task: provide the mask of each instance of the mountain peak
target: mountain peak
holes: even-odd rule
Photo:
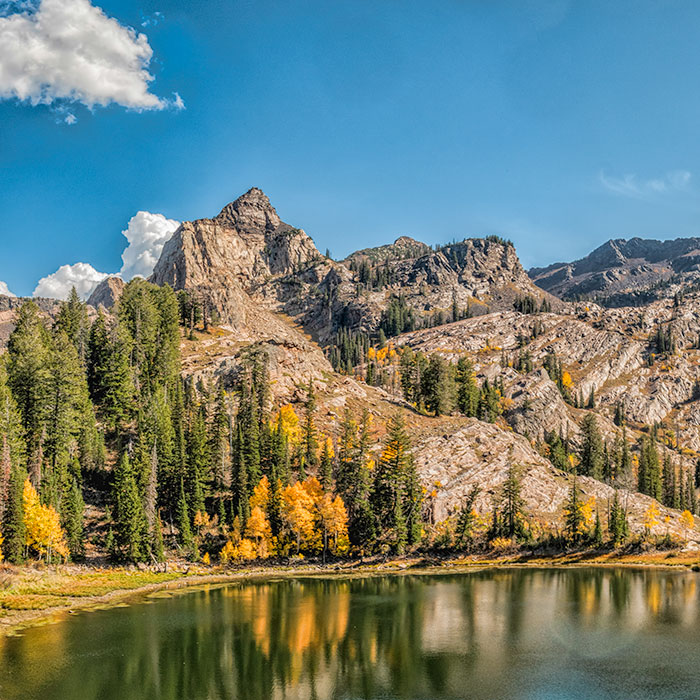
[[[268,230],[277,228],[281,223],[279,216],[265,193],[257,187],[252,187],[245,193],[224,207],[214,220],[219,223],[234,224],[240,231],[257,230],[264,229]]]

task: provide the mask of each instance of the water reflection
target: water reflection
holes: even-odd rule
[[[32,630],[1,645],[0,698],[193,699],[234,698],[497,698],[654,697],[695,698],[695,666],[700,646],[696,576],[669,571],[582,570],[500,571],[448,576],[381,577],[341,581],[312,579],[244,584],[199,591],[115,610],[77,616],[62,623]]]

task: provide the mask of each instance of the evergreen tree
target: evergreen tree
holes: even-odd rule
[[[593,536],[593,540],[596,547],[601,547],[603,543],[603,536],[601,519],[599,510],[596,508],[596,514],[594,530]]]
[[[230,422],[226,394],[222,385],[217,394],[215,410],[210,433],[210,451],[212,463],[211,468],[214,485],[218,490],[225,487],[230,469]]]
[[[662,486],[661,471],[658,453],[656,446],[655,435],[652,430],[652,435],[643,437],[641,442],[638,478],[638,490],[660,501],[662,498]]]
[[[664,456],[663,464],[662,483],[662,503],[668,507],[674,507],[678,497],[676,481],[676,472],[675,467],[671,461],[670,455],[666,452]]]
[[[116,549],[120,558],[135,562],[145,561],[144,543],[146,532],[146,526],[141,497],[139,493],[135,476],[128,454],[124,452],[115,473],[113,496],[113,515],[115,527],[114,537]]]
[[[83,558],[85,553],[84,540],[84,513],[85,505],[78,477],[73,473],[70,485],[62,512],[63,526],[66,532],[66,538],[72,560],[79,560]]]
[[[613,502],[609,510],[608,529],[613,545],[617,546],[623,542],[629,535],[629,529],[626,512],[620,503],[618,491],[616,490]]]
[[[460,357],[456,369],[457,399],[457,406],[460,412],[467,416],[473,417],[477,417],[479,406],[479,392],[474,375],[473,366],[469,360],[465,357]]]
[[[582,425],[582,447],[580,457],[580,470],[581,474],[601,480],[603,476],[604,458],[603,442],[598,429],[596,418],[593,414],[587,414],[584,419]]]
[[[428,364],[422,377],[421,391],[426,409],[437,416],[450,414],[453,409],[454,405],[455,384],[452,367],[444,358],[437,354],[432,354],[429,359]]]
[[[208,482],[210,477],[209,469],[210,463],[206,424],[201,406],[195,413],[187,438],[187,456],[188,460],[187,479],[187,489],[188,507],[192,517],[198,512],[205,512],[205,486]]]
[[[5,559],[14,564],[19,564],[23,562],[25,557],[25,530],[23,496],[24,483],[27,477],[25,470],[17,465],[13,465],[10,474],[7,496],[2,525],[2,532],[4,539],[2,546],[2,551]]]
[[[524,504],[520,493],[521,489],[520,473],[517,467],[511,463],[509,467],[507,477],[502,486],[497,507],[498,518],[502,535],[512,539],[520,539],[525,535],[524,522]]]
[[[402,553],[407,543],[416,542],[420,536],[420,514],[422,498],[411,453],[411,446],[402,414],[397,412],[390,420],[384,445],[376,470],[372,498],[372,509],[376,515],[380,529],[387,537],[389,542],[397,553]]]
[[[75,288],[72,287],[68,300],[62,304],[54,326],[54,330],[64,332],[74,346],[82,365],[86,365],[88,353],[88,341],[90,326],[87,308],[87,304],[81,301]]]
[[[49,335],[41,319],[38,308],[34,302],[26,301],[20,306],[16,326],[8,341],[8,381],[20,413],[26,441],[27,457],[30,478],[35,487],[39,487],[41,483],[42,451],[49,397],[48,390],[49,368]]]
[[[479,487],[475,486],[468,493],[463,503],[458,516],[457,525],[455,535],[455,545],[459,548],[464,548],[470,545],[473,539],[474,530],[475,526],[478,521],[478,517],[474,508],[476,500],[480,491]]]
[[[178,531],[178,541],[185,551],[191,554],[194,550],[194,541],[191,528],[190,518],[184,486],[184,483],[181,479],[177,507],[176,516]]]
[[[585,520],[582,510],[582,505],[579,487],[578,487],[576,474],[574,474],[571,481],[571,485],[565,508],[565,528],[569,539],[576,545],[581,542]]]

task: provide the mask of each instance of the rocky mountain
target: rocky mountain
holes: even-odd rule
[[[634,238],[609,240],[584,258],[571,263],[555,263],[546,267],[530,269],[529,275],[539,287],[559,297],[568,299],[583,298],[593,299],[608,306],[627,306],[643,304],[667,296],[672,296],[680,290],[700,284],[700,238],[681,238],[663,241]]]
[[[331,435],[337,430],[346,407],[356,414],[367,407],[381,427],[395,410],[405,411],[412,428],[415,455],[436,519],[454,511],[470,486],[481,485],[480,509],[486,512],[512,461],[524,468],[524,496],[532,513],[549,525],[559,522],[570,479],[534,448],[550,433],[562,433],[576,450],[581,446],[580,427],[586,415],[595,414],[604,441],[613,446],[622,434],[612,418],[619,409],[626,413],[631,449],[649,425],[660,423],[661,451],[671,448],[681,470],[689,470],[700,451],[700,405],[695,394],[699,377],[700,295],[690,292],[676,305],[667,297],[632,308],[607,308],[591,303],[562,302],[535,286],[521,266],[513,245],[499,239],[469,239],[435,249],[405,236],[388,245],[361,250],[340,262],[323,257],[303,231],[283,223],[261,190],[253,189],[225,208],[216,218],[184,223],[165,247],[151,281],[185,290],[220,314],[221,326],[215,334],[183,342],[185,372],[199,380],[220,379],[231,388],[247,353],[261,348],[269,355],[274,403],[300,403],[310,378],[318,391],[319,422]],[[472,361],[478,381],[501,386],[503,414],[494,425],[459,416],[436,418],[419,413],[403,400],[399,376],[400,350],[405,347],[430,355],[437,353],[453,363],[465,355]],[[374,343],[388,308],[399,299],[414,315],[416,329],[398,333],[389,346],[399,351],[382,362],[380,387],[368,385],[368,362],[362,360],[350,376],[333,372],[322,349],[340,328],[367,333]],[[576,274],[592,276],[609,262],[617,260],[616,272],[632,269],[632,259],[661,271],[667,259],[618,242],[609,250],[598,250]],[[625,492],[633,527],[641,528],[650,499],[631,490]],[[677,244],[672,274],[693,275],[692,244]],[[612,498],[612,488],[593,479],[581,479],[582,491],[602,504]],[[571,383],[568,400],[544,365],[547,357],[554,356]],[[660,329],[674,340],[675,352],[657,353],[653,338]],[[679,514],[663,510],[669,532],[682,532]],[[546,276],[530,273],[539,284]]]
[[[97,309],[102,307],[108,310],[112,308],[120,298],[125,286],[125,282],[120,277],[114,276],[110,276],[102,281],[95,289],[90,296],[87,303]]]
[[[213,326],[182,337],[183,372],[202,387],[216,380],[231,390],[249,354],[261,351],[268,357],[272,403],[303,403],[309,379],[317,391],[319,428],[337,437],[346,408],[356,415],[367,409],[374,418],[372,440],[377,451],[388,419],[398,410],[404,413],[411,428],[415,457],[429,501],[431,517],[438,520],[455,511],[472,485],[480,485],[479,510],[485,514],[513,462],[523,469],[523,496],[530,512],[543,523],[559,527],[570,478],[547,459],[544,441],[553,433],[564,435],[575,453],[582,448],[581,427],[587,416],[595,416],[603,440],[612,449],[623,437],[614,416],[624,413],[628,440],[636,459],[639,440],[656,424],[660,457],[670,456],[680,473],[689,473],[700,456],[700,291],[693,290],[700,241],[612,241],[579,262],[525,272],[511,243],[498,238],[470,239],[434,248],[405,236],[388,245],[363,249],[338,262],[323,256],[303,230],[284,223],[261,190],[253,188],[212,218],[183,223],[165,246],[150,281],[184,291],[205,311]],[[403,400],[400,366],[405,349],[442,358],[453,364],[466,357],[471,363],[478,383],[498,387],[501,414],[492,424],[462,415],[434,416]],[[328,358],[340,331],[362,336],[361,351],[343,372],[334,371]],[[550,295],[581,296],[584,288],[607,295],[633,296],[634,306],[608,307],[591,302],[567,302]],[[89,300],[93,307],[113,308],[125,286],[118,277],[102,281]],[[641,529],[650,498],[634,493],[634,478],[622,484],[633,527]],[[605,509],[614,489],[594,479],[581,478],[582,492]],[[0,341],[10,333],[19,300],[0,297]],[[679,533],[684,529],[677,511],[661,510],[666,530]],[[393,315],[412,319],[393,328],[383,349],[379,330],[386,330]],[[58,305],[41,301],[43,311],[54,314]],[[550,369],[553,357],[561,376],[557,380]]]
[[[516,297],[531,297],[538,307],[544,299],[549,305],[562,306],[558,300],[536,288],[522,267],[511,243],[495,238],[469,239],[436,249],[403,236],[393,244],[359,251],[340,263],[321,255],[304,230],[283,223],[263,192],[255,187],[224,208],[216,218],[183,223],[166,246],[150,280],[191,292],[217,313],[223,322],[232,327],[243,327],[248,300],[271,311],[282,312],[291,317],[322,343],[328,342],[340,327],[375,334],[391,298],[400,298],[412,310],[416,325],[427,325],[458,308],[460,314],[472,315],[512,307]]]

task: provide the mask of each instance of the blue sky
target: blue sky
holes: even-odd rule
[[[261,186],[286,222],[305,228],[319,247],[339,256],[407,234],[431,243],[497,233],[513,239],[526,267],[579,257],[610,237],[673,237],[699,234],[700,148],[700,4],[696,2],[520,0],[331,2],[190,0],[92,0],[107,16],[144,34],[153,56],[144,65],[155,79],[118,97],[93,96],[99,85],[87,86],[78,100],[42,88],[43,105],[16,98],[24,68],[0,92],[0,277],[16,294],[31,294],[38,280],[65,264],[84,262],[103,272],[119,271],[126,242],[121,232],[138,211],[157,213],[176,221],[211,216],[251,186]],[[4,20],[20,11],[38,13],[43,3],[0,0],[0,45]],[[59,78],[32,76],[42,84]]]

